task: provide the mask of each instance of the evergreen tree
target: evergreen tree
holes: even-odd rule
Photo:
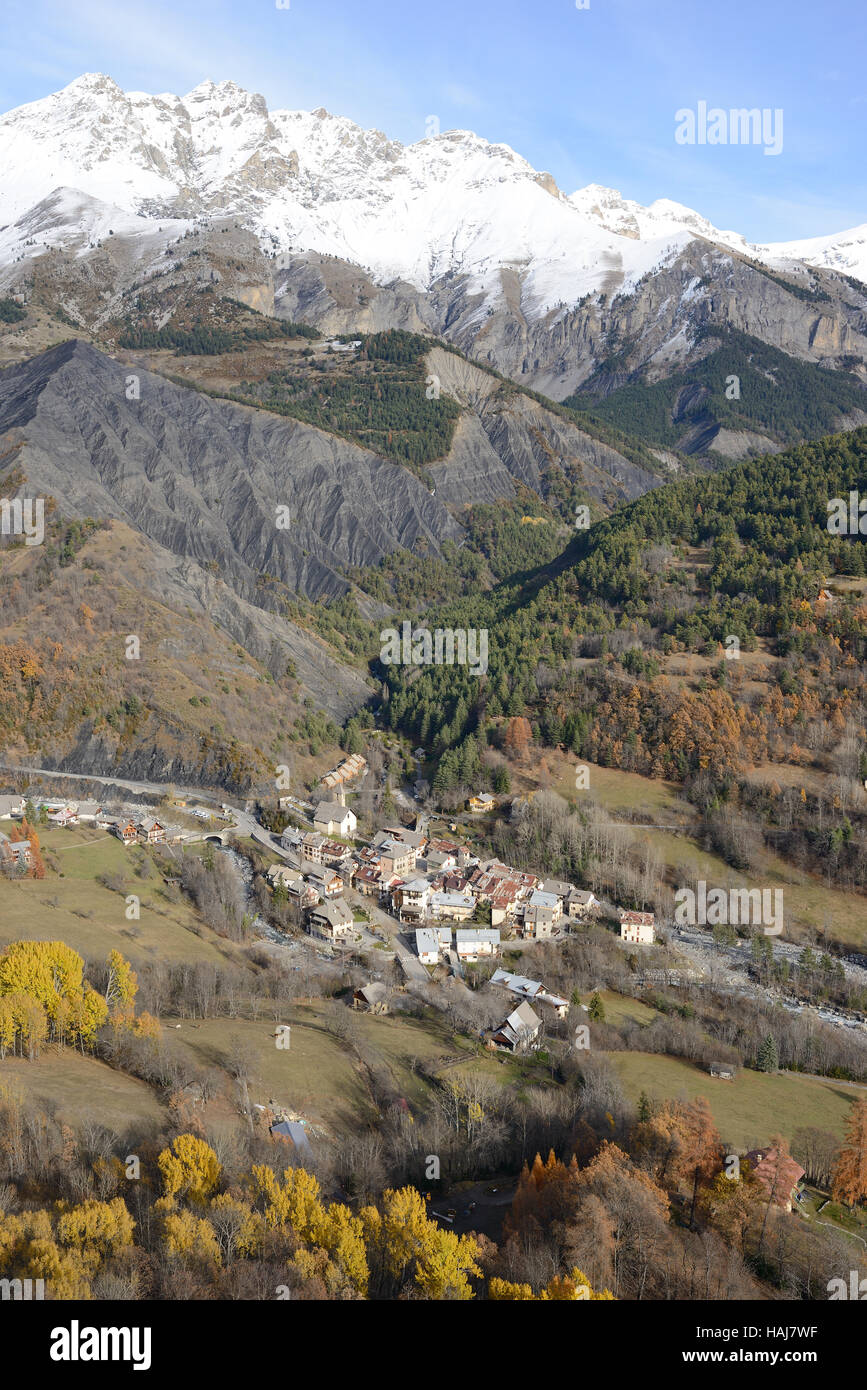
[[[768,1073],[777,1071],[779,1067],[779,1056],[777,1044],[773,1035],[769,1033],[763,1041],[760,1047],[757,1059],[758,1070]]]

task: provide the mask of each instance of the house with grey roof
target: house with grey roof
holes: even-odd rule
[[[498,968],[490,979],[491,985],[500,986],[522,999],[536,1003],[546,1003],[556,1011],[560,1017],[566,1017],[569,1007],[569,1001],[546,990],[542,983]]]
[[[416,929],[415,935],[416,949],[420,962],[427,965],[434,965],[438,964],[442,952],[449,949],[451,945],[451,929],[447,927],[439,927],[431,925]]]
[[[472,916],[475,910],[475,901],[471,893],[439,891],[431,894],[429,908],[430,915],[436,920],[462,921]]]
[[[341,897],[320,902],[309,910],[307,918],[308,929],[314,934],[331,941],[345,940],[353,932],[353,916],[351,910]]]
[[[499,955],[501,950],[500,931],[494,928],[475,928],[471,929],[456,929],[455,934],[455,949],[460,960],[473,962],[484,956],[494,956]]]
[[[494,1046],[514,1052],[526,1052],[535,1048],[543,1023],[527,1002],[522,1002],[493,1034],[491,1040]]]
[[[314,830],[325,835],[341,835],[348,838],[354,835],[357,825],[357,818],[351,810],[338,802],[321,802],[315,809],[313,818]]]

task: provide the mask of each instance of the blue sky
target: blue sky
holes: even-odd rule
[[[125,89],[184,93],[204,78],[229,78],[263,94],[271,107],[326,108],[408,143],[424,137],[427,116],[437,115],[441,129],[466,128],[510,145],[570,192],[591,181],[606,184],[643,203],[668,196],[759,242],[834,232],[867,221],[867,83],[867,6],[860,0],[632,0],[593,0],[581,11],[572,0],[294,0],[280,10],[274,0],[175,0],[171,4],[140,0],[5,0],[0,28],[4,60],[0,77],[0,107],[5,110],[56,90],[84,71],[105,71]],[[704,100],[718,107],[783,108],[783,152],[775,158],[752,146],[680,146],[674,142],[675,112]]]

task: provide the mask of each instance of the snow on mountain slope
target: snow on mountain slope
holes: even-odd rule
[[[784,258],[800,260],[808,264],[833,270],[851,275],[867,284],[867,222],[841,233],[769,245],[756,250]]]
[[[28,237],[85,247],[111,229],[128,237],[159,232],[171,241],[196,217],[235,216],[276,253],[315,251],[363,266],[382,285],[401,278],[424,292],[447,274],[463,275],[484,306],[503,294],[503,271],[517,273],[522,313],[532,318],[595,293],[628,291],[648,272],[666,265],[696,236],[767,261],[800,254],[821,264],[853,269],[839,238],[756,249],[735,232],[721,232],[690,208],[662,199],[646,208],[596,184],[564,196],[549,174],[539,173],[512,149],[456,130],[407,146],[323,111],[270,113],[263,98],[231,83],[203,82],[184,97],[123,92],[109,77],[88,73],[59,92],[0,117],[0,166],[5,171],[0,198],[0,264],[16,258]],[[861,238],[852,254],[867,259],[863,227],[847,235]]]
[[[38,254],[47,247],[72,250],[81,257],[108,236],[130,238],[143,256],[147,251],[160,250],[182,235],[193,224],[182,219],[165,219],[158,224],[152,219],[133,213],[72,188],[61,186],[30,208],[15,222],[0,230],[0,264],[26,256]]]

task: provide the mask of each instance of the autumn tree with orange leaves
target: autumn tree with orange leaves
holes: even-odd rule
[[[832,1178],[832,1196],[835,1201],[843,1202],[852,1207],[867,1198],[867,1099],[859,1099],[854,1103],[847,1128],[845,1140],[839,1154]]]
[[[45,866],[41,855],[39,838],[35,826],[25,818],[13,827],[9,837],[11,843],[17,843],[24,841],[29,841],[30,851],[30,862],[26,875],[29,878],[41,880],[45,878]]]

